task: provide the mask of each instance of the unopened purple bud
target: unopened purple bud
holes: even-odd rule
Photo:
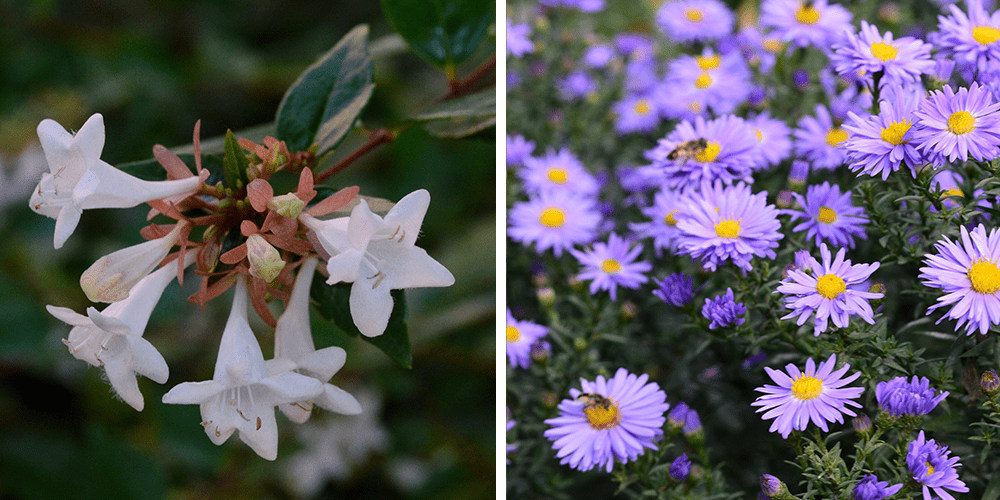
[[[779,494],[784,487],[784,485],[781,480],[774,476],[769,474],[763,474],[760,479],[760,485],[763,494],[769,498],[774,498]]]
[[[860,414],[859,416],[853,419],[852,424],[856,432],[861,433],[865,433],[869,431],[872,427],[872,423],[869,417],[865,414]]]
[[[809,75],[807,71],[801,69],[796,71],[793,75],[793,82],[798,88],[803,89],[809,84]]]
[[[540,339],[531,344],[530,355],[535,362],[543,362],[551,356],[551,344],[548,342]]]
[[[683,428],[686,422],[686,417],[690,409],[684,402],[678,402],[676,406],[668,413],[668,422],[671,427],[679,430]]]
[[[671,477],[676,481],[681,482],[685,480],[689,474],[692,465],[690,460],[685,453],[676,458],[670,465],[669,470]]]
[[[1000,377],[994,369],[990,369],[982,374],[980,385],[982,389],[989,394],[996,392],[1000,386]]]

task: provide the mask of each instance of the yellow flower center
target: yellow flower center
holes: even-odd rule
[[[929,461],[925,463],[928,469],[927,476],[928,476],[934,473],[935,471],[934,467],[931,465]]]
[[[846,284],[844,280],[834,274],[826,274],[817,280],[816,290],[821,296],[827,299],[835,299],[838,295],[846,290]]]
[[[691,101],[687,104],[687,108],[692,112],[695,113],[699,113],[702,111],[702,107],[699,101]]]
[[[740,236],[741,230],[740,224],[741,219],[734,220],[728,219],[724,219],[715,224],[716,235],[721,238],[734,239]]]
[[[699,67],[703,70],[707,70],[714,69],[718,68],[721,62],[721,56],[717,55],[712,55],[710,56],[698,56],[696,59]]]
[[[600,430],[616,427],[621,422],[621,417],[617,403],[614,403],[606,409],[600,406],[583,409],[589,424],[593,429]]]
[[[636,101],[633,109],[636,114],[640,116],[643,116],[649,113],[652,109],[650,101],[646,99],[640,99]]]
[[[882,61],[894,60],[899,50],[895,46],[881,42],[873,42],[870,49],[872,56]]]
[[[519,330],[515,327],[511,326],[506,326],[506,341],[509,343],[517,342],[521,337]]]
[[[622,269],[622,265],[617,261],[613,259],[607,259],[602,262],[601,268],[604,273],[611,274],[619,273]]]
[[[1000,39],[1000,29],[990,26],[975,26],[972,30],[972,36],[977,42],[983,45],[988,45]]]
[[[826,143],[832,147],[837,147],[843,142],[848,139],[849,135],[847,131],[839,127],[832,127],[828,132],[826,136]]]
[[[951,114],[951,115],[948,119],[948,130],[956,135],[963,135],[975,130],[976,118],[970,113],[964,110],[960,110]]]
[[[821,16],[820,12],[815,7],[803,5],[802,3],[795,13],[795,18],[798,23],[802,24],[813,25],[818,22]]]
[[[880,134],[882,140],[896,146],[909,141],[904,141],[903,138],[912,125],[905,119],[900,122],[894,122],[882,130]]]
[[[971,283],[971,287],[975,292],[986,295],[991,295],[1000,290],[1000,270],[994,262],[979,260],[972,264],[967,271],[967,275]]]
[[[797,379],[793,384],[791,390],[794,397],[803,401],[814,399],[820,396],[823,392],[822,385],[822,380],[809,376],[804,376]]]
[[[760,129],[758,128],[753,128],[754,131],[756,135],[758,143],[761,143],[763,140],[763,135]]]
[[[678,210],[671,210],[664,218],[664,223],[670,226],[676,226],[677,222],[675,215],[681,211]]]
[[[565,168],[552,167],[548,170],[547,174],[547,178],[552,182],[558,184],[565,184],[568,180],[568,173]]]
[[[703,19],[704,16],[701,10],[696,8],[689,8],[684,11],[685,18],[689,21],[693,23],[700,23]]]
[[[773,38],[764,38],[761,43],[763,48],[767,51],[772,53],[776,53],[780,51],[783,47],[783,43],[781,40]]]
[[[818,218],[819,221],[826,224],[832,224],[837,220],[837,216],[836,212],[832,209],[826,206],[821,206],[819,211]]]
[[[951,188],[946,191],[942,194],[942,198],[943,198],[950,196],[959,196],[964,198],[964,193],[961,189],[955,188]]]
[[[712,79],[707,72],[703,72],[695,81],[695,87],[701,89],[709,87],[712,83]]]
[[[698,161],[707,163],[708,162],[712,162],[716,159],[719,154],[721,150],[721,146],[717,143],[713,141],[709,141],[706,146],[704,150],[696,154],[695,158]]]
[[[566,215],[564,211],[555,207],[546,207],[540,214],[539,221],[543,226],[551,228],[557,228],[562,226],[565,222]]]

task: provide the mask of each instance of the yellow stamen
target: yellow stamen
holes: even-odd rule
[[[950,196],[957,196],[965,198],[964,197],[964,193],[961,189],[955,188],[951,188],[946,191],[942,194],[942,198],[944,198]]]
[[[692,112],[695,113],[699,113],[702,111],[702,107],[699,101],[691,101],[687,104],[687,108]]]
[[[622,265],[617,261],[613,259],[607,259],[602,262],[601,268],[604,273],[611,274],[619,273],[622,269]]]
[[[1000,39],[1000,30],[992,26],[975,26],[972,30],[972,36],[977,42],[983,45],[988,45],[993,43]]]
[[[817,279],[816,291],[823,297],[827,299],[834,299],[846,290],[846,284],[844,280],[834,274],[827,274]]]
[[[704,150],[696,154],[695,158],[701,162],[712,162],[716,159],[719,154],[721,150],[721,146],[717,143],[713,141],[709,141],[707,145]]]
[[[826,143],[832,147],[839,147],[840,144],[848,139],[849,135],[848,132],[839,127],[832,127],[828,132],[826,136]]]
[[[553,167],[548,170],[547,174],[547,178],[552,182],[558,184],[565,184],[568,180],[568,171],[564,168]]]
[[[753,128],[754,131],[756,135],[758,143],[761,143],[763,140],[763,135],[760,129],[758,128]]]
[[[740,236],[741,230],[741,219],[734,220],[728,219],[724,219],[715,224],[716,235],[721,238],[734,239]]]
[[[822,380],[811,376],[804,376],[797,379],[793,384],[791,390],[794,397],[803,401],[815,399],[821,395],[823,391],[822,384]]]
[[[703,70],[707,70],[714,69],[718,68],[721,62],[721,56],[717,55],[712,55],[710,56],[699,56],[696,58],[699,68]]]
[[[820,12],[815,7],[803,5],[802,3],[795,13],[795,18],[797,22],[801,24],[814,25],[818,22],[821,16]]]
[[[596,406],[592,408],[585,408],[584,410],[588,423],[593,429],[600,430],[616,427],[621,422],[621,417],[617,403],[614,403],[607,408]]]
[[[684,12],[685,18],[689,21],[693,23],[700,23],[703,19],[704,15],[700,9],[695,8],[687,8]]]
[[[948,119],[948,130],[956,135],[963,135],[975,130],[976,118],[970,113],[964,110],[960,110],[951,114],[951,115]]]
[[[709,87],[712,83],[712,79],[707,72],[703,72],[695,81],[695,87],[701,89]]]
[[[515,327],[511,326],[506,326],[506,340],[508,343],[517,342],[521,337],[519,330]]]
[[[873,42],[870,49],[872,56],[882,61],[886,61],[895,59],[899,49],[892,45],[881,42]]]
[[[971,283],[971,287],[975,292],[986,295],[991,295],[1000,290],[1000,271],[995,262],[980,260],[974,263],[968,268],[967,275]]]
[[[837,219],[837,215],[834,210],[830,208],[825,206],[821,206],[819,212],[818,216],[818,220],[826,224],[830,224],[834,223]]]
[[[646,115],[651,112],[652,108],[650,101],[646,99],[640,99],[635,102],[633,109],[637,115],[642,116]]]
[[[678,210],[671,210],[664,218],[664,223],[670,226],[676,226],[677,222],[675,215],[681,211]]]
[[[911,125],[905,118],[903,121],[892,123],[881,131],[880,135],[883,140],[895,146],[908,142],[903,140],[905,134],[910,130]]]
[[[539,221],[543,226],[551,228],[557,228],[562,226],[565,222],[566,215],[564,211],[555,207],[547,207],[542,212],[539,218]]]

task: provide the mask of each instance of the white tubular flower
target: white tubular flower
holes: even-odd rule
[[[298,219],[314,233],[325,251],[330,255],[327,268],[330,277],[326,283],[333,284],[341,281],[353,283],[349,301],[353,321],[363,335],[373,337],[384,333],[393,305],[390,289],[449,286],[454,283],[454,276],[443,266],[414,244],[430,201],[429,191],[421,189],[407,195],[389,210],[384,219],[373,213],[364,199],[351,212],[350,217],[321,221],[303,212]]]
[[[164,395],[163,402],[167,404],[199,404],[205,432],[214,444],[221,445],[234,431],[239,430],[239,437],[260,456],[273,461],[277,455],[277,429],[274,406],[317,398],[323,391],[323,384],[313,378],[287,371],[269,376],[260,348],[248,322],[247,313],[247,294],[245,277],[238,276],[232,309],[222,337],[213,380],[181,383]]]
[[[128,298],[110,305],[99,313],[94,307],[87,308],[87,316],[79,314],[68,308],[48,305],[47,310],[58,319],[74,327],[64,341],[73,356],[95,366],[103,367],[114,390],[123,400],[138,411],[143,411],[144,399],[138,387],[136,375],[142,375],[160,384],[167,382],[169,371],[166,362],[154,346],[142,337],[152,311],[166,287],[177,274],[176,265],[167,265],[138,282]],[[188,252],[185,261],[185,268],[195,260],[195,252]]]
[[[59,249],[74,231],[83,209],[104,208],[130,208],[149,201],[185,194],[195,194],[201,187],[202,179],[196,176],[174,181],[145,181],[125,173],[99,159],[106,139],[102,114],[93,114],[74,136],[55,121],[48,119],[42,121],[36,129],[49,167],[50,172],[43,175],[30,200],[30,208],[37,213],[56,219],[54,238],[54,248]]]
[[[281,411],[291,420],[297,423],[303,423],[310,418],[313,403],[327,410],[342,414],[353,415],[361,413],[362,409],[359,403],[351,394],[327,382],[342,368],[346,360],[346,352],[342,348],[334,346],[316,350],[312,336],[309,318],[310,288],[317,264],[317,258],[308,258],[303,262],[296,279],[288,306],[276,323],[274,359],[267,362],[270,374],[294,370],[307,376],[314,378],[323,383],[323,393],[313,401],[304,400],[291,404],[280,406]]]
[[[189,223],[185,221],[179,221],[171,232],[161,238],[151,240],[116,251],[99,259],[81,275],[80,284],[88,299],[94,302],[114,302],[126,299],[135,284],[153,270],[169,253],[172,247],[178,242],[181,232]]]

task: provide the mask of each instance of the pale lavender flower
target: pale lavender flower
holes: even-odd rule
[[[929,387],[930,381],[925,377],[918,378],[915,374],[909,382],[903,377],[897,377],[888,382],[882,381],[876,385],[876,399],[882,410],[894,417],[899,417],[903,415],[920,416],[930,413],[950,392],[944,391],[938,393]]]
[[[718,328],[722,328],[741,325],[747,320],[742,316],[746,314],[746,309],[743,303],[736,303],[734,299],[734,291],[729,287],[726,294],[717,296],[713,299],[706,299],[705,303],[702,309],[702,314],[705,318],[710,320],[709,328],[713,330]]]
[[[940,307],[951,306],[948,312],[936,322],[939,323],[946,318],[958,320],[955,331],[966,324],[966,334],[971,335],[977,328],[982,335],[987,334],[991,325],[1000,324],[1000,267],[1000,235],[995,228],[987,234],[985,226],[980,224],[970,233],[964,226],[960,227],[960,241],[953,241],[946,237],[935,244],[936,254],[927,254],[924,262],[928,266],[921,268],[919,277],[925,286],[942,289],[945,294],[937,299],[937,303],[928,308],[927,315]]]
[[[947,446],[938,444],[933,439],[925,440],[924,430],[920,430],[917,439],[909,443],[906,462],[914,480],[922,486],[923,498],[927,500],[931,500],[931,489],[938,497],[947,500],[955,498],[946,490],[963,493],[970,490],[959,478],[956,467],[961,465],[958,457],[949,457],[950,452]]]
[[[636,260],[642,252],[643,247],[640,243],[630,249],[630,244],[616,234],[611,234],[607,243],[599,242],[594,244],[592,250],[582,251],[570,248],[569,252],[578,259],[583,268],[582,272],[577,275],[578,280],[591,280],[590,293],[595,294],[600,290],[608,291],[612,300],[616,300],[617,287],[621,286],[625,288],[636,289],[642,284],[648,282],[648,277],[644,274],[652,269],[652,263]]]
[[[668,39],[679,42],[700,42],[717,40],[731,33],[733,28],[734,20],[734,15],[725,4],[717,0],[681,0],[673,2],[665,2],[657,13],[657,23],[665,33]]]
[[[956,93],[948,84],[941,91],[934,91],[921,104],[915,115],[917,119],[917,128],[914,134],[914,141],[930,161],[940,164],[946,160],[953,162],[960,158],[965,161],[971,157],[981,161],[988,161],[1000,156],[1000,103],[994,103],[988,90],[974,82],[969,88],[960,87]]]
[[[816,246],[825,241],[836,247],[845,247],[853,249],[855,245],[854,238],[867,239],[864,226],[869,221],[864,215],[864,208],[852,206],[850,190],[841,194],[839,187],[825,182],[821,185],[809,186],[805,198],[797,193],[792,193],[803,211],[787,210],[786,213],[792,216],[792,220],[800,218],[805,220],[793,228],[793,232],[807,231],[807,238],[814,239]]]
[[[546,190],[525,202],[515,202],[508,214],[509,226],[508,237],[525,245],[534,244],[538,254],[550,249],[556,257],[561,256],[563,251],[577,244],[588,243],[594,239],[598,225],[602,219],[593,199],[561,191]]]

